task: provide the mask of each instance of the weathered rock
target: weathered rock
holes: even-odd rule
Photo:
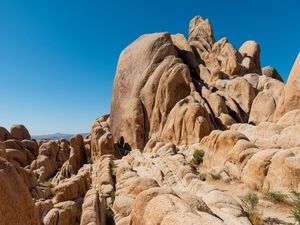
[[[223,131],[214,130],[210,135],[206,137],[201,140],[200,145],[203,149],[205,151],[204,162],[204,166],[211,168],[211,167],[224,165],[228,155],[239,140],[248,140],[247,137],[238,132],[229,130],[230,131]]]
[[[172,55],[177,56],[176,50],[172,42],[170,35],[166,33],[155,33],[157,34],[145,35],[142,36],[134,42],[121,53],[118,64],[117,71],[115,76],[111,108],[111,130],[115,141],[119,141],[123,137],[126,143],[127,143],[134,148],[142,149],[146,143],[145,134],[147,131],[145,121],[147,121],[144,114],[144,105],[139,97],[142,88],[161,61],[167,56]],[[153,99],[154,96],[147,96],[148,100]]]
[[[11,127],[10,132],[12,137],[21,141],[25,139],[30,140],[31,138],[31,137],[28,131],[25,126],[20,124],[16,124]]]
[[[31,152],[34,156],[35,157],[37,157],[39,153],[39,147],[36,141],[32,140],[22,140],[22,146]]]
[[[35,208],[34,203],[29,192],[27,187],[23,180],[15,168],[7,161],[3,158],[0,157],[0,193],[1,191],[0,200],[1,201],[0,208],[0,213],[1,217],[0,224],[2,225],[11,224],[18,225],[16,224],[33,225],[39,225],[38,213]]]
[[[175,134],[178,137],[173,138],[176,143],[188,143],[197,141],[210,132],[213,128],[208,121],[210,118],[203,105],[204,101],[200,99],[195,100],[193,92],[195,88],[192,82],[188,67],[181,60],[177,58],[177,53],[169,34],[165,33],[144,35],[124,50],[120,57],[117,72],[115,78],[111,114],[111,127],[114,141],[124,140],[132,148],[142,149],[150,137],[167,141],[174,132],[181,132],[182,136]],[[180,126],[184,112],[193,116],[186,116],[186,123]],[[203,101],[202,105],[196,101]],[[196,121],[197,125],[193,125]]]
[[[210,121],[210,117],[208,113],[205,108],[198,103],[192,96],[190,96],[180,101],[179,101],[171,111],[166,122],[159,139],[165,142],[171,142],[177,144],[190,144],[199,142],[202,138],[210,133],[214,128]]]
[[[36,160],[31,163],[31,169],[35,171],[38,175],[38,180],[39,182],[43,182],[48,180],[52,177],[54,176],[58,169],[58,164],[56,160],[58,151],[59,151],[59,147],[57,143],[54,141],[51,141],[44,143],[40,146],[39,150],[39,154]]]
[[[300,107],[300,81],[299,77],[300,71],[300,54],[299,54],[290,73],[287,83],[284,88],[284,91],[282,96],[281,97],[275,112],[275,120],[279,120],[284,114],[295,109],[299,109]]]
[[[208,19],[204,20],[199,16],[195,16],[190,22],[189,27],[189,42],[196,40],[199,41],[199,40],[204,42],[205,44],[209,44],[211,47],[215,42],[212,28]]]
[[[236,101],[239,106],[244,112],[249,113],[252,105],[252,103],[256,95],[255,91],[251,84],[249,84],[247,80],[241,77],[237,77],[229,82],[225,90],[232,99]]]
[[[276,107],[276,102],[274,98],[273,97],[272,93],[263,91],[258,93],[258,94],[253,101],[249,117],[249,122],[251,123],[258,124],[261,122],[269,122],[273,121],[273,117]]]
[[[278,151],[273,157],[270,164],[266,178],[263,185],[263,189],[265,192],[272,191],[282,191],[287,193],[292,190],[300,191],[300,168],[299,164],[300,160],[299,148],[294,148],[296,149]]]
[[[192,76],[193,77],[197,79],[199,78],[198,73],[199,75],[199,68],[200,60],[196,58],[196,57],[191,46],[190,46],[188,42],[182,34],[177,34],[175,35],[171,35],[172,41],[174,45],[176,48],[178,55],[189,68]]]
[[[257,190],[262,190],[262,188],[264,183],[265,177],[268,173],[269,166],[271,162],[272,157],[279,151],[275,149],[272,149],[268,150],[260,151],[252,156],[247,163],[243,170],[241,177],[242,181],[248,184],[253,188]]]
[[[50,199],[48,200],[40,200],[36,202],[35,201],[35,205],[39,213],[40,222],[41,221],[43,221],[45,216],[47,215],[47,214],[53,207],[54,206],[52,201]]]
[[[298,125],[300,124],[300,109],[296,109],[296,110],[291,111],[287,113],[283,116],[280,119],[277,123],[279,125],[283,127],[287,127],[291,126]]]
[[[9,132],[6,128],[2,127],[0,127],[0,141],[5,141],[12,138],[11,134]]]
[[[206,66],[211,72],[216,71],[221,71],[227,75],[230,76],[237,75],[241,73],[242,71],[242,67],[241,63],[242,61],[242,57],[240,53],[229,43],[228,42],[226,38],[223,38],[215,43],[212,47],[211,51],[206,51],[201,54],[201,58],[205,63]]]
[[[75,202],[73,201],[67,201],[65,202],[61,202],[55,205],[54,204],[54,208],[50,210],[44,218],[43,220],[43,224],[46,225],[59,225],[76,224],[78,209]]]
[[[260,57],[260,48],[259,44],[254,41],[247,41],[240,47],[239,52],[244,56],[243,63],[243,64],[246,68],[248,73],[256,73],[261,74]],[[246,63],[246,60],[249,59],[248,63]]]
[[[71,177],[73,175],[77,174],[78,171],[83,165],[86,161],[87,160],[87,156],[85,154],[85,149],[83,139],[84,138],[80,135],[74,135],[70,140],[70,154],[69,158],[62,166],[60,170],[55,176],[52,181],[54,184],[58,184],[63,179]]]
[[[108,119],[109,121],[109,117],[110,116],[106,115],[105,116],[98,118],[94,123],[91,130],[91,156],[94,161],[103,155],[107,154],[111,154],[117,156],[119,155],[118,150],[116,145],[115,147],[115,143],[111,131],[110,133],[110,129]]]
[[[0,157],[1,157],[5,159],[7,159],[7,155],[5,147],[5,146],[0,140]]]
[[[284,82],[282,78],[276,69],[271,66],[265,66],[267,67],[263,67],[262,70],[262,74],[268,77],[273,78],[282,82]]]
[[[105,203],[102,197],[99,196],[98,192],[93,189],[90,189],[86,194],[84,200],[84,202],[82,206],[82,212],[80,225],[87,225],[91,224],[96,225],[106,225],[106,210]]]
[[[81,171],[77,175],[65,180],[57,185],[53,190],[54,196],[53,202],[56,203],[65,201],[70,200],[74,200],[81,197],[84,197],[86,193],[90,188],[91,183],[90,172],[91,171],[85,170]]]
[[[59,165],[60,168],[62,166],[64,162],[68,160],[70,155],[70,148],[68,140],[64,139],[60,139],[58,142],[58,144],[60,148],[57,155],[57,161]]]

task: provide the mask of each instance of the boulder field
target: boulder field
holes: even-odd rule
[[[284,217],[284,209],[279,208],[279,213],[270,213],[273,209],[263,196],[271,192],[289,194],[291,190],[300,191],[300,54],[296,60],[286,83],[273,66],[261,67],[259,44],[252,40],[244,42],[238,50],[224,38],[216,40],[209,20],[197,16],[189,23],[189,35],[163,33],[145,34],[124,49],[120,55],[114,80],[110,114],[95,119],[89,136],[74,135],[70,140],[34,140],[24,125],[13,125],[10,131],[0,126],[0,225],[30,224],[35,225],[167,225],[171,224],[216,225],[249,225],[254,224],[238,195],[239,191],[226,191],[226,186],[246,187],[249,191],[257,193],[265,208],[269,207],[268,214],[262,211],[262,224],[283,224],[291,221],[288,216]],[[202,150],[204,156],[195,164],[195,152]],[[214,177],[219,183],[207,178]]]

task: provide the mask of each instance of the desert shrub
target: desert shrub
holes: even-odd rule
[[[204,153],[204,151],[200,149],[196,149],[193,154],[192,164],[198,166],[196,165],[200,165],[203,161]]]
[[[263,220],[262,219],[262,214],[259,212],[257,207],[259,200],[256,194],[254,193],[248,193],[248,194],[244,196],[241,200],[242,200],[245,211],[248,213],[248,217],[252,223],[254,225],[261,225]]]
[[[112,201],[112,203],[114,203],[116,195],[115,191],[111,191],[110,193],[110,197]]]
[[[295,190],[291,191],[292,199],[292,219],[293,217],[295,221],[293,225],[300,225],[300,192],[294,191]]]
[[[43,182],[43,185],[46,187],[50,187],[52,184],[52,179],[51,178],[48,180]]]
[[[199,173],[199,179],[203,181],[206,181],[207,177],[207,174],[205,173]]]
[[[268,192],[267,195],[273,200],[279,202],[284,202],[288,199],[288,195],[281,193],[283,192],[276,191],[274,192]]]
[[[117,168],[113,160],[112,162],[111,160],[110,164],[110,168],[112,176],[115,176],[116,174],[116,168]]]

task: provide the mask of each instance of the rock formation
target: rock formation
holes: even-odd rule
[[[91,134],[86,137],[75,135],[69,139],[33,141],[28,131],[23,125],[14,125],[10,131],[0,126],[0,179],[1,201],[9,205],[0,204],[0,224],[85,225],[92,224],[141,225],[195,224],[220,225],[252,225],[253,221],[237,194],[243,190],[224,191],[229,185],[243,185],[244,189],[258,193],[261,201],[267,204],[264,195],[269,192],[280,192],[288,195],[291,190],[300,191],[300,79],[300,54],[297,59],[285,85],[277,70],[270,66],[261,68],[260,47],[254,40],[246,41],[238,50],[225,38],[216,40],[209,20],[197,16],[189,23],[189,35],[186,39],[182,34],[157,33],[143,35],[123,50],[120,56],[114,81],[110,114],[99,117],[92,125]],[[280,207],[280,213],[262,213],[264,224],[273,224],[274,218],[285,213]],[[202,156],[198,159],[197,152]]]

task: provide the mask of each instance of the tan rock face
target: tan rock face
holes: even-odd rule
[[[159,33],[157,34],[145,35],[137,40],[123,51],[119,60],[117,72],[115,78],[111,110],[111,127],[114,141],[117,142],[122,139],[134,149],[137,148],[142,149],[150,137],[166,140],[171,139],[177,143],[188,143],[196,141],[210,132],[212,128],[209,121],[209,116],[203,105],[199,104],[192,94],[195,88],[192,82],[188,67],[178,57],[175,47],[169,34],[165,33]],[[171,137],[171,133],[178,132],[175,138]],[[183,119],[183,114],[187,114],[186,119]],[[197,122],[196,126],[192,125]],[[183,125],[181,121],[185,121]]]
[[[103,198],[100,197],[98,192],[96,190],[92,189],[86,193],[82,207],[82,212],[80,225],[87,225],[91,224],[98,225],[105,225],[106,223],[106,209],[105,204]]]
[[[245,67],[246,68],[248,73],[252,73],[252,72],[256,73],[261,74],[260,57],[260,48],[259,44],[254,41],[247,41],[240,47],[239,52],[244,56],[243,63],[242,63]]]
[[[94,161],[103,155],[107,154],[111,154],[117,156],[119,153],[117,146],[116,146],[111,132],[110,131],[109,120],[109,116],[107,115],[97,119],[94,123],[91,130],[91,156]]]
[[[87,170],[87,171],[83,170],[76,175],[69,179],[57,185],[53,190],[54,195],[53,202],[57,203],[69,200],[74,200],[85,196],[86,192],[89,190],[91,182],[90,173],[91,172]]]
[[[65,201],[67,202],[62,202],[55,205],[54,204],[54,208],[51,209],[44,218],[43,220],[43,224],[46,225],[59,225],[74,224],[78,221],[77,216],[79,211],[78,207],[74,201]]]
[[[70,152],[69,159],[63,163],[59,172],[53,178],[52,182],[57,184],[62,180],[66,178],[70,178],[71,176],[76,174],[83,165],[86,162],[87,158],[84,145],[83,138],[81,135],[74,135],[70,140]],[[57,157],[55,159],[56,163],[57,167],[59,165],[59,161],[57,161]]]
[[[120,140],[122,136],[127,143],[134,148],[142,149],[146,143],[145,134],[147,132],[146,115],[144,113],[145,108],[139,96],[142,89],[150,76],[162,60],[167,56],[172,55],[176,56],[177,54],[176,50],[172,42],[170,35],[166,33],[155,33],[157,34],[144,35],[134,42],[121,53],[114,82],[113,92],[111,106],[111,128],[113,136],[116,142]],[[148,96],[149,100],[154,98],[154,96]]]
[[[41,183],[49,179],[54,176],[58,169],[58,164],[56,160],[57,155],[59,150],[59,147],[56,142],[52,141],[44,143],[40,146],[39,150],[39,154],[36,160],[32,162],[31,167],[31,169],[35,171],[38,175],[38,179]]]
[[[32,199],[27,187],[19,174],[12,164],[0,157],[0,189],[1,193],[0,200],[1,198],[0,211],[1,218],[0,223],[2,225],[10,224],[39,225],[39,218]]]
[[[276,69],[271,66],[267,66],[263,68],[262,69],[262,74],[268,77],[270,77],[282,82],[284,82],[281,76]]]
[[[300,97],[299,93],[300,89],[300,81],[299,77],[300,71],[300,54],[299,54],[290,73],[287,83],[284,88],[283,94],[280,99],[279,103],[276,109],[275,114],[274,116],[276,120],[278,120],[286,113],[295,109],[299,109],[300,107]]]
[[[143,35],[126,48],[120,56],[114,81],[110,114],[97,118],[91,129],[91,134],[84,138],[80,135],[76,135],[69,139],[32,141],[28,130],[22,125],[14,125],[10,132],[0,126],[0,202],[6,204],[0,204],[0,224],[85,225],[103,225],[107,224],[128,225],[210,224],[215,225],[251,225],[235,191],[224,191],[227,187],[237,185],[258,192],[280,191],[287,194],[291,190],[300,191],[300,137],[299,56],[291,72],[288,82],[285,86],[280,76],[273,67],[260,68],[260,45],[254,41],[247,41],[238,50],[225,38],[215,40],[210,22],[198,16],[190,21],[188,39],[181,34],[158,33]],[[195,151],[203,149],[205,153],[201,164],[196,166]]]

